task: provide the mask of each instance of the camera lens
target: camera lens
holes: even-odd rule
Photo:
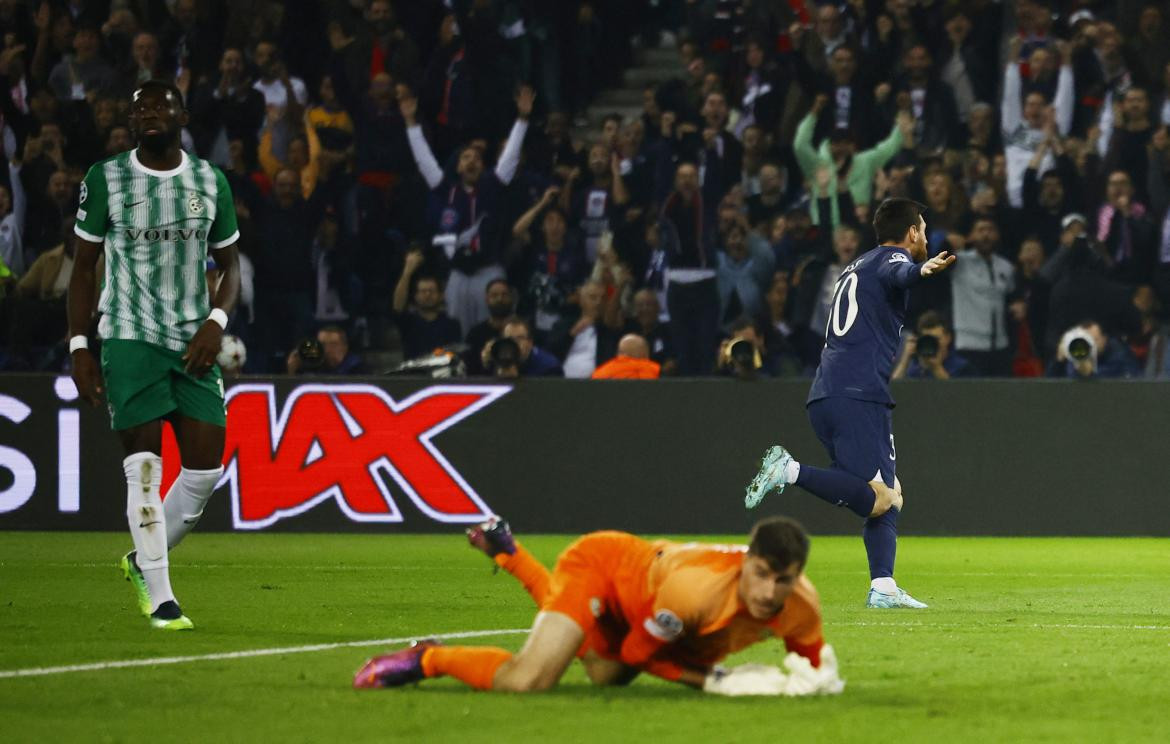
[[[741,339],[734,342],[730,347],[729,354],[732,359],[737,365],[744,366],[752,366],[754,363],[754,347],[750,341]]]
[[[509,368],[519,365],[520,357],[520,350],[517,342],[510,338],[501,338],[493,342],[490,353],[490,359],[494,368]]]
[[[917,339],[916,354],[920,357],[934,357],[939,351],[939,341],[935,335],[924,334]]]
[[[321,366],[324,361],[324,350],[320,342],[315,339],[308,338],[303,340],[298,344],[297,353],[302,362],[302,366],[306,369],[315,369]]]
[[[1068,349],[1068,353],[1071,358],[1077,361],[1081,361],[1089,357],[1091,350],[1090,344],[1086,339],[1080,338],[1074,338],[1069,342]]]

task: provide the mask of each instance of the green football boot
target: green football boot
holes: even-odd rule
[[[132,550],[121,559],[120,565],[125,579],[131,583],[135,591],[138,608],[143,616],[150,617],[152,603],[148,589],[142,573],[136,563],[136,551]]]
[[[169,600],[160,605],[150,616],[151,628],[165,630],[190,630],[195,628],[193,622],[183,614],[177,602]]]

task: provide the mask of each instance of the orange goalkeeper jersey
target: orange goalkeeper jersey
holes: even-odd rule
[[[649,541],[625,533],[607,532],[585,536],[562,556],[563,567],[570,572],[593,569],[608,574],[604,613],[618,616],[628,630],[621,644],[620,661],[676,680],[682,668],[705,669],[736,651],[773,636],[783,640],[788,650],[796,651],[817,665],[823,640],[819,600],[813,584],[802,574],[780,612],[765,621],[752,617],[738,596],[738,584],[747,546]],[[565,561],[575,549],[587,555]]]

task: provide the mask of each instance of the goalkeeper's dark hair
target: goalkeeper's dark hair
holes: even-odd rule
[[[910,228],[918,226],[920,217],[925,210],[926,206],[914,200],[899,197],[884,200],[877,209],[874,217],[873,224],[878,243],[884,245],[901,243]]]
[[[772,570],[780,573],[795,563],[803,567],[807,561],[810,545],[808,534],[800,523],[790,518],[778,516],[764,519],[756,523],[751,532],[748,553],[764,559]]]

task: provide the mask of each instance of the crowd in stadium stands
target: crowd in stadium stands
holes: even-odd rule
[[[130,95],[140,81],[158,77],[178,84],[190,114],[183,147],[221,167],[233,189],[241,230],[242,300],[228,329],[248,345],[246,373],[376,373],[452,344],[471,375],[601,377],[722,375],[743,378],[808,376],[817,364],[839,271],[873,246],[872,212],[884,197],[908,196],[926,204],[930,254],[948,250],[961,257],[947,277],[915,287],[895,377],[1034,376],[1170,377],[1170,269],[1170,3],[1135,0],[556,0],[0,0],[0,181],[0,369],[61,370],[66,363],[64,297],[70,276],[79,182],[91,163],[134,147],[125,119]],[[678,67],[644,87],[641,115],[590,121],[588,105],[652,48],[674,49]]]

